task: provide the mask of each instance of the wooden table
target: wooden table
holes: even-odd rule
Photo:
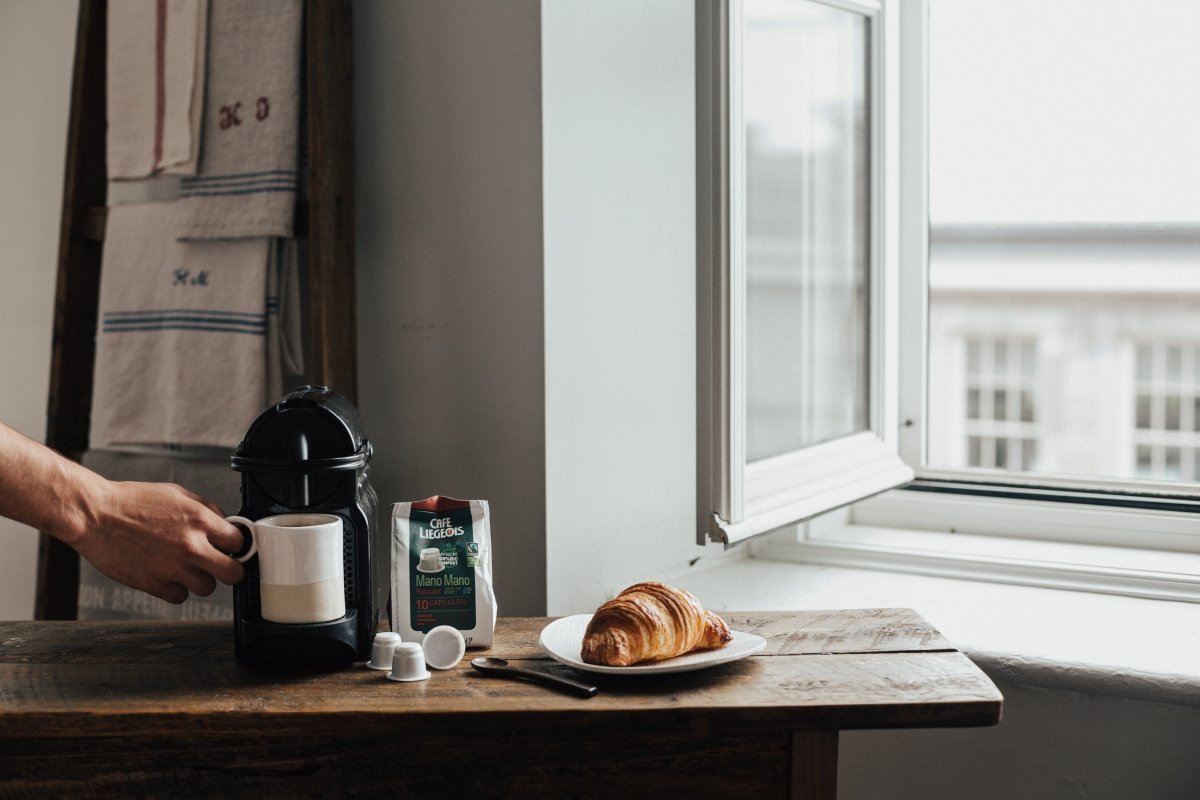
[[[592,675],[600,695],[582,700],[522,682],[484,677],[465,662],[422,683],[395,683],[361,666],[330,673],[264,671],[234,662],[232,626],[206,623],[50,622],[0,623],[0,797],[191,796],[450,798],[485,796],[520,798],[835,797],[838,729],[987,726],[1000,721],[1002,696],[984,674],[911,609],[728,613],[731,627],[767,637],[768,648],[752,658],[691,673],[634,677]],[[544,656],[536,642],[547,618],[501,619],[489,653],[541,669],[579,676]]]

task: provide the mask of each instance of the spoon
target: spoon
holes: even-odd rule
[[[598,687],[581,682],[551,674],[512,666],[506,659],[491,657],[478,657],[471,660],[471,665],[479,672],[525,680],[555,688],[586,698],[594,696],[598,691]]]

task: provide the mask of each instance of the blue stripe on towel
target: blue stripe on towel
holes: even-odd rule
[[[296,193],[296,186],[289,186],[287,187],[267,187],[247,189],[231,190],[218,190],[208,191],[183,189],[180,193],[180,197],[204,197],[245,195],[249,194],[281,192]]]
[[[161,330],[190,330],[214,332],[245,333],[263,336],[266,328],[266,314],[188,309],[173,309],[173,310],[105,312],[101,332],[110,333],[135,332]]]
[[[232,187],[262,185],[295,185],[299,182],[295,176],[267,176],[247,179],[231,179],[211,180],[198,183],[187,183],[181,182],[181,189],[186,190],[193,190],[220,187]]]
[[[275,176],[296,177],[297,171],[293,169],[271,169],[273,170],[255,171],[222,175],[200,176],[188,176],[181,179],[182,185],[191,185],[215,181],[228,181],[245,180]]]
[[[234,319],[261,320],[264,314],[254,312],[238,312],[219,310],[180,308],[182,309],[156,309],[121,311],[106,311],[104,315],[106,319],[110,319],[153,316],[168,314],[175,315],[182,314]]]
[[[257,330],[205,325],[177,323],[166,323],[162,324],[146,324],[139,326],[134,326],[110,328],[106,324],[102,333],[123,333],[174,330],[182,330],[247,334],[259,336],[265,336],[265,330]]]
[[[199,317],[175,316],[163,316],[154,318],[123,320],[119,321],[105,320],[104,325],[105,330],[133,329],[150,325],[179,323],[186,324],[202,324],[207,326],[228,329],[261,330],[264,326],[266,321],[253,322],[231,321],[225,321]]]
[[[252,182],[216,182],[199,186],[187,186],[181,187],[180,192],[184,195],[206,191],[262,188],[266,187],[283,188],[294,188],[298,185],[295,180],[274,179],[266,179]]]

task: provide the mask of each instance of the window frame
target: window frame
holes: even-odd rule
[[[898,88],[895,81],[898,35],[893,21],[899,0],[807,0],[868,18],[869,199],[868,336],[868,430],[748,464],[745,458],[745,292],[743,160],[740,95],[730,88],[740,86],[741,0],[696,0],[697,149],[697,540],[701,545],[713,540],[727,546],[901,485],[912,478],[912,470],[900,459],[898,430],[899,220]]]
[[[915,479],[905,487],[864,501],[827,517],[791,527],[751,547],[756,557],[911,572],[939,576],[1193,602],[1200,600],[1200,489],[1149,481],[1087,480],[1021,476],[1001,482],[988,482],[986,475],[926,468],[928,381],[928,0],[906,0],[900,20],[900,189],[900,309],[899,448],[906,462],[915,466]],[[1008,548],[1002,557],[994,553],[998,539]],[[1125,567],[1126,561],[1138,561],[1138,568]]]

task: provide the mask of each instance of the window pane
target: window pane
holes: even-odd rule
[[[1007,371],[1007,341],[998,341],[994,343],[994,351],[992,367],[992,371],[997,374],[1002,374]]]
[[[1177,346],[1171,346],[1166,348],[1166,355],[1165,376],[1167,381],[1174,383],[1178,383],[1182,378],[1183,371],[1182,366],[1182,348]]]
[[[1021,421],[1026,422],[1030,422],[1034,421],[1034,405],[1032,392],[1027,390],[1022,390],[1020,394],[1021,410]]]
[[[1168,479],[1177,480],[1180,478],[1181,463],[1181,450],[1177,447],[1168,447],[1164,449],[1164,472],[1163,477]]]
[[[1031,471],[1035,468],[1037,453],[1037,445],[1036,440],[1032,439],[1022,439],[1021,462],[1020,470],[1025,471]]]
[[[1180,430],[1180,397],[1173,395],[1165,397],[1165,409],[1164,428],[1167,430]]]
[[[1200,444],[1200,160],[1200,94],[1194,84],[1200,69],[1200,3],[1190,0],[1053,0],[929,0],[929,177],[928,466],[936,470],[991,466],[1072,477],[1198,481],[1191,454]],[[996,448],[982,448],[979,463],[968,463],[970,437],[995,436]],[[982,390],[977,416],[962,411],[960,398],[973,387]]]
[[[1149,395],[1138,395],[1136,402],[1136,427],[1140,429],[1149,429],[1151,426],[1151,399]]]
[[[755,460],[868,429],[867,340],[868,329],[867,278],[869,264],[867,20],[858,14],[812,2],[766,4],[749,2],[744,7],[743,107],[746,173],[747,373],[747,460]]]
[[[1148,382],[1152,380],[1153,374],[1153,348],[1146,345],[1142,345],[1137,348],[1137,378],[1139,381]]]
[[[981,342],[976,339],[972,339],[967,342],[967,369],[968,375],[975,376],[979,375],[982,370]]]
[[[1007,395],[1006,390],[1000,390],[994,390],[993,395],[993,418],[996,420],[1006,420]]]
[[[968,437],[968,454],[967,458],[969,466],[982,466],[982,442],[981,437],[976,436]]]
[[[1136,473],[1137,477],[1148,478],[1152,477],[1153,473],[1152,456],[1152,448],[1145,445],[1139,445],[1136,449]]]
[[[1033,377],[1035,373],[1036,353],[1034,345],[1032,341],[1026,340],[1021,342],[1020,353],[1021,351],[1021,375],[1024,377]]]

